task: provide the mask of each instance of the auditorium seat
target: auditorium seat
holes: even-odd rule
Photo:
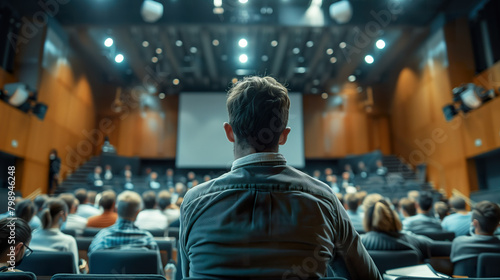
[[[55,274],[50,280],[91,280],[96,279],[101,280],[99,279],[106,280],[115,280],[119,279],[128,280],[165,280],[165,277],[159,275],[141,274],[130,274],[126,275],[120,274],[77,274],[79,275],[71,274]]]
[[[372,250],[368,250],[368,252],[372,258],[375,263],[381,274],[385,273],[386,270],[396,268],[408,266],[415,265],[419,264],[419,257],[416,251],[410,250],[394,251]]]
[[[93,237],[77,237],[76,240],[79,254],[79,258],[84,259],[87,261],[88,261],[88,249],[93,239]]]
[[[169,228],[168,229],[168,235],[166,236],[171,237],[175,237],[177,241],[179,238],[179,228],[177,227],[171,227]]]
[[[158,245],[162,259],[162,263],[164,267],[167,264],[170,259],[176,260],[177,258],[173,254],[173,250],[175,242],[174,240],[156,239],[155,240]]]
[[[71,252],[49,251],[44,251],[36,250],[27,258],[23,259],[22,264],[18,267],[20,270],[33,272],[38,276],[51,276],[58,273],[76,273],[75,268],[74,257]]]
[[[478,256],[477,270],[477,277],[479,278],[494,277],[500,277],[500,253],[483,253]]]
[[[94,274],[158,274],[158,259],[157,252],[153,250],[98,250],[89,255],[89,273]]]
[[[433,240],[438,241],[453,241],[454,237],[455,239],[455,233],[453,232],[449,232],[443,231],[441,232],[415,232],[415,234],[423,235],[428,237]]]
[[[478,259],[476,258],[471,258],[463,260],[454,263],[453,270],[453,275],[455,276],[459,276],[476,277],[477,275],[477,265]]]
[[[76,237],[76,230],[72,229],[62,229],[61,232],[65,234],[72,235],[70,236]]]
[[[95,228],[87,227],[89,228],[85,228],[82,234],[83,237],[93,237],[103,228]]]
[[[430,258],[426,262],[430,264],[435,270],[441,273],[451,276],[453,272],[453,265],[451,262],[450,258],[452,242],[448,241],[435,241],[430,244],[429,249],[429,254]]]
[[[154,237],[164,237],[165,235],[165,230],[157,229],[153,230],[148,230],[153,236]]]
[[[0,279],[17,280],[37,280],[37,278],[34,273],[30,272],[9,272],[5,273],[0,273]]]

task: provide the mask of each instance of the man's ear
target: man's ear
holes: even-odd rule
[[[234,143],[235,141],[233,130],[230,124],[226,122],[225,121],[223,126],[228,140],[228,141]]]
[[[290,127],[286,127],[281,134],[279,140],[279,145],[284,145],[286,143],[287,139],[288,136],[291,130],[291,128]]]
[[[478,220],[477,219],[473,219],[472,224],[475,229],[480,229]]]
[[[24,246],[23,247],[23,242],[19,242],[19,243],[15,245],[15,249],[14,252],[16,256],[20,255],[21,251],[22,251]]]

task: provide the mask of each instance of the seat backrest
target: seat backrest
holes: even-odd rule
[[[74,229],[62,229],[61,232],[72,236],[75,237],[76,237],[76,230]]]
[[[414,265],[417,265],[419,262],[419,257],[418,253],[413,250],[391,251],[371,250],[367,250],[382,275],[386,270],[396,268]]]
[[[173,255],[173,249],[175,241],[173,240],[155,239],[155,240],[158,245],[162,259],[162,263],[164,267],[167,264],[170,259],[176,259]]]
[[[0,273],[0,279],[19,280],[37,280],[37,279],[34,273],[30,272],[9,272],[5,273]]]
[[[165,235],[165,230],[157,229],[153,229],[155,230],[146,230],[149,231],[153,236],[154,237],[164,237]]]
[[[448,241],[435,241],[430,244],[429,249],[429,253],[430,257],[450,257],[451,252],[452,242]]]
[[[50,280],[91,280],[95,279],[104,280],[115,280],[119,279],[128,280],[166,280],[163,276],[158,275],[140,274],[130,274],[126,275],[120,274],[55,274]]]
[[[158,253],[154,250],[98,250],[89,255],[89,273],[98,274],[155,274],[159,272],[158,263]]]
[[[462,260],[460,261],[454,262],[453,269],[453,275],[459,276],[476,277],[477,275],[477,257],[473,258],[471,258]]]
[[[88,251],[88,249],[93,239],[93,237],[78,237],[76,238],[77,246],[79,251]]]
[[[438,241],[453,241],[454,237],[455,239],[455,233],[453,232],[441,231],[438,231],[434,232],[414,232],[417,234],[426,236],[433,240]]]
[[[58,273],[76,273],[75,269],[74,257],[72,252],[46,251],[35,250],[29,257],[23,259],[22,264],[18,267],[20,270],[32,272],[39,276],[51,276]]]
[[[179,238],[179,228],[175,227],[171,227],[169,228],[168,229],[168,237],[175,237],[177,241]]]
[[[83,237],[93,237],[103,228],[94,228],[88,227],[90,228],[85,228],[82,234]]]
[[[492,277],[500,277],[500,253],[481,253],[478,258],[477,269],[477,277],[479,278]]]

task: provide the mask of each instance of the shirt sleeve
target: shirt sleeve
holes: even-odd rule
[[[335,234],[335,241],[336,253],[331,265],[335,273],[344,274],[348,275],[335,275],[354,280],[362,279],[371,280],[381,280],[382,278],[376,266],[361,241],[361,239],[355,230],[346,212],[336,197],[334,198],[335,216],[337,220],[332,222],[336,225]]]

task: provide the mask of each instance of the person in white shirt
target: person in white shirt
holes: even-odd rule
[[[68,208],[66,203],[60,198],[51,198],[45,203],[44,208],[41,212],[40,216],[42,223],[42,227],[39,229],[33,232],[30,246],[34,251],[38,250],[43,251],[52,251],[54,250],[59,251],[72,252],[74,257],[75,271],[79,274],[79,269],[78,265],[79,259],[77,244],[75,238],[69,235],[62,233],[60,230],[61,225],[66,221],[68,214]]]
[[[173,222],[179,219],[180,215],[180,209],[175,203],[171,203],[173,202],[172,198],[172,194],[168,191],[164,190],[165,191],[161,191],[158,195],[158,206],[163,213],[167,216],[168,225],[169,225]]]
[[[153,230],[157,229],[164,230],[166,229],[168,224],[167,217],[161,210],[157,208],[157,199],[155,191],[147,191],[143,193],[142,197],[144,205],[144,209],[138,214],[136,219],[135,224],[138,228],[145,230]]]
[[[106,165],[105,167],[104,178],[106,181],[109,181],[113,179],[113,175],[111,166],[110,165]]]
[[[87,219],[76,214],[79,204],[79,202],[72,193],[63,193],[58,196],[67,204],[69,211],[66,221],[61,228],[64,229],[74,229],[78,235],[82,234],[87,224]]]
[[[99,215],[102,213],[98,208],[94,207],[92,203],[89,200],[88,193],[86,189],[80,188],[75,191],[75,196],[78,200],[79,201],[79,205],[76,212],[76,215],[83,217],[87,219],[92,216]]]

